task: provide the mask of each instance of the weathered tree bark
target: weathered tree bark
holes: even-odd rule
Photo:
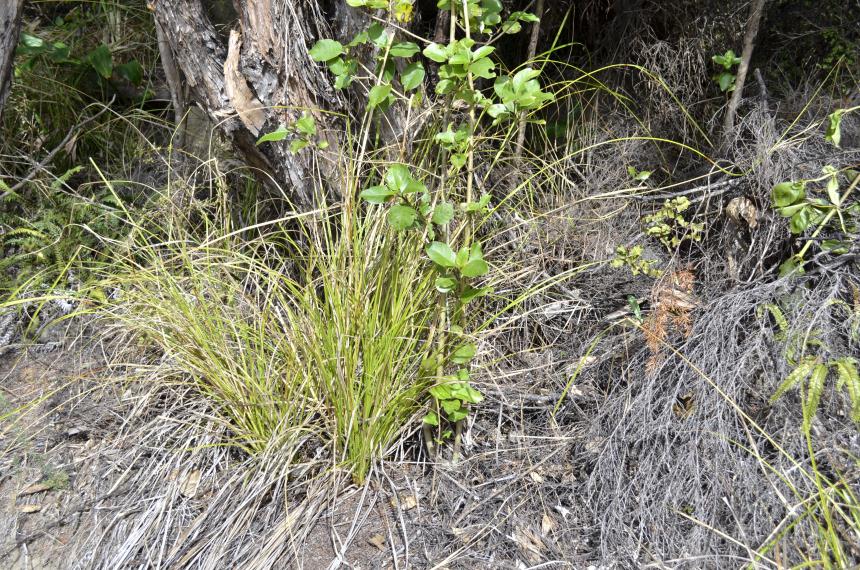
[[[341,109],[343,105],[324,69],[310,59],[307,48],[316,40],[328,36],[327,23],[317,0],[234,0],[239,26],[231,31],[229,42],[225,45],[209,18],[201,0],[153,0],[150,6],[196,103],[201,106],[227,137],[244,160],[286,191],[297,206],[308,207],[313,203],[315,168],[308,153],[289,154],[288,143],[255,145],[260,134],[274,130],[280,124],[293,122],[305,111],[314,114],[320,129],[326,125],[325,115],[312,111],[316,109]],[[338,25],[344,25],[336,16],[332,21]]]
[[[13,61],[20,30],[23,0],[0,0],[0,120],[2,120],[3,111],[8,95],[13,74]]]

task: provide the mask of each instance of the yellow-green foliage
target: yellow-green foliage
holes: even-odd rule
[[[190,379],[214,403],[216,415],[230,427],[235,444],[252,454],[279,448],[291,456],[303,452],[305,442],[328,442],[334,463],[350,468],[356,481],[363,481],[369,469],[423,405],[433,378],[419,375],[419,366],[425,355],[436,294],[431,274],[419,264],[420,240],[397,235],[385,225],[383,216],[374,214],[353,223],[351,236],[335,228],[330,219],[320,219],[301,224],[294,219],[288,223],[301,230],[275,229],[254,240],[243,242],[220,233],[207,240],[173,239],[153,244],[143,236],[114,267],[100,286],[117,290],[117,301],[104,306],[104,314],[137,332],[147,343],[163,351],[171,365],[165,374]],[[298,230],[301,244],[293,240]]]

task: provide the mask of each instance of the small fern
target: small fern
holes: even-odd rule
[[[860,373],[858,373],[857,361],[855,358],[846,356],[835,360],[830,363],[831,367],[835,372],[837,376],[837,391],[845,389],[852,404],[852,409],[851,416],[853,421],[860,423]]]
[[[121,235],[123,222],[112,213],[123,207],[110,191],[88,196],[79,196],[68,192],[69,180],[83,168],[75,166],[50,181],[33,180],[20,194],[6,196],[0,215],[0,293],[7,293],[25,285],[29,289],[66,282],[63,273],[72,266],[79,277],[86,279],[86,269],[83,262],[96,260],[106,253],[100,246],[100,236],[115,238]]]
[[[770,400],[772,404],[792,389],[800,389],[801,393],[803,420],[802,427],[808,432],[819,407],[828,375],[832,373],[836,378],[836,392],[845,390],[851,404],[851,419],[860,425],[860,378],[856,359],[849,356],[843,356],[825,362],[822,356],[805,354],[810,347],[818,348],[820,353],[826,353],[831,351],[820,339],[816,329],[805,335],[790,335],[790,325],[782,309],[777,304],[769,303],[760,306],[756,312],[760,318],[766,311],[772,316],[778,327],[775,339],[785,342],[784,353],[787,361],[793,368],[776,389]]]

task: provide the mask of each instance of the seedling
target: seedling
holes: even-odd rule
[[[712,56],[712,61],[722,68],[718,74],[713,78],[718,84],[722,92],[729,93],[735,89],[736,74],[732,71],[735,66],[741,63],[741,58],[737,57],[733,50],[728,50],[725,54]]]
[[[662,270],[655,267],[658,261],[651,259],[642,259],[643,247],[639,245],[634,246],[629,249],[623,245],[619,245],[616,249],[616,256],[611,260],[610,265],[615,268],[626,266],[630,269],[631,273],[635,276],[641,273],[650,277],[657,278],[662,275]]]
[[[663,207],[653,214],[646,216],[643,220],[646,224],[646,232],[649,236],[656,237],[669,251],[673,250],[686,240],[697,242],[701,240],[704,224],[688,221],[682,214],[689,209],[691,203],[684,196],[665,201]]]
[[[279,142],[287,138],[291,138],[290,149],[291,153],[296,153],[308,146],[313,145],[321,149],[328,148],[328,142],[324,140],[317,140],[317,130],[314,118],[307,114],[303,114],[302,117],[289,126],[282,125],[274,131],[266,134],[259,138],[257,145],[267,142]]]

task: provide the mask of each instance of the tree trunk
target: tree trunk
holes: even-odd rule
[[[210,20],[202,0],[154,0],[150,4],[194,100],[220,128],[247,164],[261,172],[264,178],[284,189],[297,207],[308,208],[314,201],[316,168],[309,153],[290,154],[288,142],[268,143],[257,146],[256,141],[261,134],[275,130],[279,125],[292,123],[306,111],[315,115],[321,135],[327,118],[313,109],[343,109],[343,100],[334,90],[325,70],[309,58],[308,49],[316,39],[329,36],[322,8],[317,0],[233,0],[239,23],[231,32],[226,46]],[[340,27],[344,26],[343,14],[334,14],[332,21]]]
[[[13,74],[13,61],[20,30],[23,0],[0,0],[0,47],[0,120],[2,120],[3,109],[8,95]]]

